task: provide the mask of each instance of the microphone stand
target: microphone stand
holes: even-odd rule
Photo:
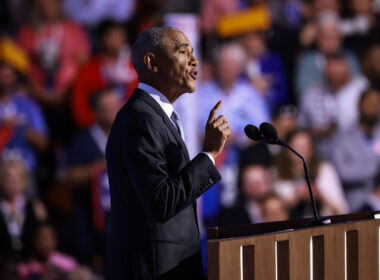
[[[331,224],[331,220],[327,217],[321,218],[319,216],[316,205],[312,189],[308,170],[306,162],[304,158],[296,151],[293,148],[283,141],[281,139],[277,138],[278,139],[269,139],[266,141],[270,144],[275,144],[286,147],[302,160],[306,179],[309,193],[313,210],[314,220],[309,221],[306,225],[306,227],[317,226]]]

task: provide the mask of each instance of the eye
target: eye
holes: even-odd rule
[[[179,50],[180,55],[181,54],[185,54],[187,52],[184,50]]]

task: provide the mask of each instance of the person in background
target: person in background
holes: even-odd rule
[[[344,45],[355,53],[360,56],[363,50],[370,42],[374,37],[378,37],[379,27],[379,16],[374,13],[373,8],[373,0],[349,0],[349,9],[350,17],[341,20],[340,27],[341,32],[344,37]]]
[[[339,29],[339,18],[333,13],[325,13],[318,16],[317,25],[316,49],[303,52],[299,55],[295,76],[295,84],[296,94],[300,97],[305,93],[306,89],[316,82],[323,82],[325,78],[324,71],[326,63],[326,56],[339,52],[343,54],[348,64],[352,76],[356,76],[360,75],[360,68],[356,57],[353,53],[342,48],[342,36]]]
[[[71,257],[57,251],[57,242],[55,230],[49,223],[42,223],[37,225],[33,233],[33,253],[31,258],[26,262],[20,264],[18,268],[20,280],[41,279],[66,279],[66,277],[78,267],[77,262]]]
[[[364,75],[368,79],[370,86],[379,91],[380,91],[380,42],[369,45],[364,54],[362,58],[361,63]]]
[[[303,1],[303,7],[302,11],[304,22],[301,27],[299,34],[299,43],[301,48],[308,48],[312,46],[317,39],[318,35],[318,19],[322,14],[331,13],[336,15],[340,15],[342,9],[341,4],[339,0],[312,0],[310,1]]]
[[[91,96],[97,92],[109,88],[118,93],[125,102],[133,90],[137,85],[137,75],[132,66],[130,51],[127,34],[123,25],[111,20],[106,20],[99,25],[98,32],[99,50],[81,70],[75,83],[74,83],[71,100],[71,109],[76,126],[81,129],[86,129],[92,125],[94,121],[94,117],[90,104]]]
[[[332,165],[326,162],[321,162],[318,158],[313,146],[313,141],[311,136],[308,132],[301,130],[296,130],[289,133],[284,140],[288,144],[304,157],[309,169],[311,183],[318,206],[321,215],[334,215],[348,213],[348,207],[340,181],[337,173]],[[306,180],[305,179],[303,163],[300,158],[284,147],[283,147],[276,161],[277,173],[277,178],[275,184],[275,191],[285,202],[289,208],[292,218],[299,218],[312,215],[312,209],[310,205],[309,193]]]
[[[266,197],[262,199],[262,201],[260,205],[262,214],[263,222],[271,222],[288,220],[289,218],[289,213],[288,208],[285,202],[277,195],[273,193],[269,193]]]
[[[222,208],[216,222],[217,225],[228,225],[241,224],[258,223],[263,222],[262,212],[260,206],[262,199],[268,195],[273,189],[273,179],[271,167],[273,166],[273,159],[268,150],[265,144],[259,143],[250,146],[243,150],[242,149],[239,165],[237,189],[238,195],[234,202],[231,206]]]
[[[347,59],[340,53],[328,55],[326,58],[326,65],[325,69],[326,81],[315,84],[309,88],[307,90],[300,100],[298,121],[301,128],[310,130],[313,136],[316,140],[316,145],[319,156],[325,160],[331,160],[331,156],[334,148],[334,141],[337,131],[343,130],[355,123],[358,117],[358,103],[361,93],[367,86],[367,81],[362,78],[355,78],[350,71]]]
[[[47,212],[42,202],[36,198],[32,199],[26,194],[31,182],[31,178],[24,161],[20,158],[10,158],[2,160],[0,167],[0,266],[6,261],[11,260],[17,262],[25,259],[31,251],[32,247],[32,243],[31,236],[35,226],[40,221],[45,221],[47,218]]]
[[[269,107],[261,94],[242,76],[244,72],[247,59],[246,55],[242,47],[236,43],[231,43],[226,45],[222,45],[215,55],[215,60],[213,70],[213,79],[202,84],[197,92],[199,119],[199,131],[207,119],[208,111],[217,101],[222,100],[224,105],[221,109],[221,113],[228,119],[232,133],[228,143],[224,151],[217,159],[216,164],[224,175],[220,183],[205,194],[202,199],[203,217],[205,220],[212,219],[216,216],[221,206],[230,206],[235,197],[239,155],[240,149],[246,147],[248,140],[244,133],[244,126],[251,123],[257,126],[262,122],[270,120]]]
[[[358,210],[367,199],[374,187],[373,182],[378,170],[377,169],[380,163],[380,128],[379,123],[380,109],[380,92],[374,89],[368,89],[362,93],[358,104],[359,112],[359,117],[356,123],[344,131],[340,132],[337,136],[336,140],[336,144],[333,150],[333,162],[337,170],[342,181],[347,198],[352,211]]]
[[[47,126],[44,118],[39,106],[35,103],[19,85],[18,80],[18,74],[21,74],[18,65],[12,58],[16,55],[21,55],[21,50],[17,50],[17,46],[11,45],[13,50],[9,50],[9,55],[3,50],[0,55],[0,147],[0,155],[7,151],[16,151],[22,155],[26,162],[28,169],[33,172],[37,169],[38,155],[47,150],[49,144]],[[7,43],[3,40],[0,44],[0,49]]]
[[[283,62],[280,57],[268,50],[265,33],[257,31],[242,35],[240,39],[239,38],[240,43],[246,52],[248,62],[246,66],[246,72],[248,79],[259,93],[262,94],[270,108],[271,112],[273,112],[281,106],[289,102],[289,97],[287,91],[286,79]]]
[[[372,192],[361,207],[358,212],[378,211],[379,209],[380,211],[380,173],[377,173],[375,177],[374,178],[374,188]]]
[[[106,167],[105,154],[105,149],[108,137],[116,114],[123,104],[119,94],[110,89],[106,89],[95,94],[91,98],[91,104],[95,119],[94,124],[84,131],[79,133],[73,137],[68,149],[68,167],[65,181],[67,185],[71,186],[74,190],[74,224],[75,238],[74,242],[76,250],[75,254],[80,261],[94,266],[95,260],[100,258],[102,264],[104,262],[101,256],[105,254],[105,234],[107,231],[107,221],[111,210],[109,185]],[[103,268],[97,267],[93,269],[101,272]]]
[[[80,26],[64,18],[61,8],[61,4],[60,0],[33,0],[33,4],[31,21],[20,29],[18,38],[20,45],[24,48],[28,55],[31,62],[30,78],[33,96],[43,105],[47,107],[58,108],[62,107],[72,84],[78,73],[79,68],[88,58],[90,49],[85,32]]]
[[[229,119],[230,127],[232,131],[230,142],[239,145],[247,141],[244,132],[244,128],[246,124],[251,123],[258,126],[262,122],[270,120],[269,108],[267,103],[262,96],[246,79],[242,78],[245,69],[247,58],[245,53],[242,47],[235,43],[222,45],[215,55],[214,79],[203,84],[198,91],[198,97],[201,117],[200,118],[200,123],[203,124],[207,118],[208,109],[219,100],[222,100],[224,105],[220,112]]]

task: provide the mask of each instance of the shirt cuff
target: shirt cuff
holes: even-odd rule
[[[203,151],[200,153],[202,153],[208,156],[214,165],[215,165],[215,159],[208,153]]]

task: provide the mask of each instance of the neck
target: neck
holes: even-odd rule
[[[174,88],[169,86],[167,83],[163,82],[159,79],[151,79],[147,78],[145,79],[140,79],[140,82],[144,83],[153,87],[162,93],[169,101],[172,105],[182,94],[181,92]]]

